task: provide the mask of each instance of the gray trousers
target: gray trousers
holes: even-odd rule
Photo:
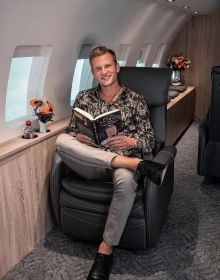
[[[103,238],[109,245],[114,246],[118,245],[129,215],[131,211],[136,195],[137,184],[135,179],[135,175],[133,171],[123,168],[111,169],[111,160],[118,154],[101,150],[87,145],[80,142],[73,137],[67,134],[62,134],[58,136],[56,143],[58,151],[62,151],[61,158],[67,165],[71,169],[82,177],[89,179],[109,179],[110,173],[112,177],[114,187],[113,194],[104,231]]]

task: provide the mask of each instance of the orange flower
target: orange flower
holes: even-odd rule
[[[32,99],[30,102],[30,104],[33,108],[34,107],[41,101],[39,99],[35,98],[36,99]]]
[[[41,110],[41,114],[45,115],[49,114],[50,110],[50,108],[48,104],[49,103],[44,103],[43,105],[42,103]]]
[[[51,121],[54,114],[53,111],[53,105],[48,101],[44,101],[41,99],[35,98],[31,100],[30,99],[30,104],[33,108],[36,116],[38,116],[38,119],[43,122],[46,123],[47,121]]]
[[[53,112],[53,106],[48,100],[47,102],[49,109],[50,112]]]

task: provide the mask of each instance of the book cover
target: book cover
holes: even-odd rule
[[[79,108],[74,108],[74,113],[79,131],[82,133],[87,135],[93,139],[97,145],[100,145],[105,146],[108,139],[109,138],[123,131],[123,124],[121,116],[121,111],[118,109],[105,113],[100,115],[95,118],[92,117],[92,115],[85,111]]]
[[[82,110],[79,108],[74,108],[74,112],[75,118],[77,125],[78,129],[81,133],[86,135],[95,140],[96,143],[96,132],[93,120],[93,117],[86,112]]]

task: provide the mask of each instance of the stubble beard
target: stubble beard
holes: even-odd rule
[[[113,79],[110,83],[104,84],[106,83],[100,83],[101,87],[108,88],[106,87],[110,87],[115,84],[119,82],[118,81],[117,75],[114,79],[114,81]]]

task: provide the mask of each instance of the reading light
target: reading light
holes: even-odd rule
[[[169,2],[174,2],[176,0],[166,0]]]

